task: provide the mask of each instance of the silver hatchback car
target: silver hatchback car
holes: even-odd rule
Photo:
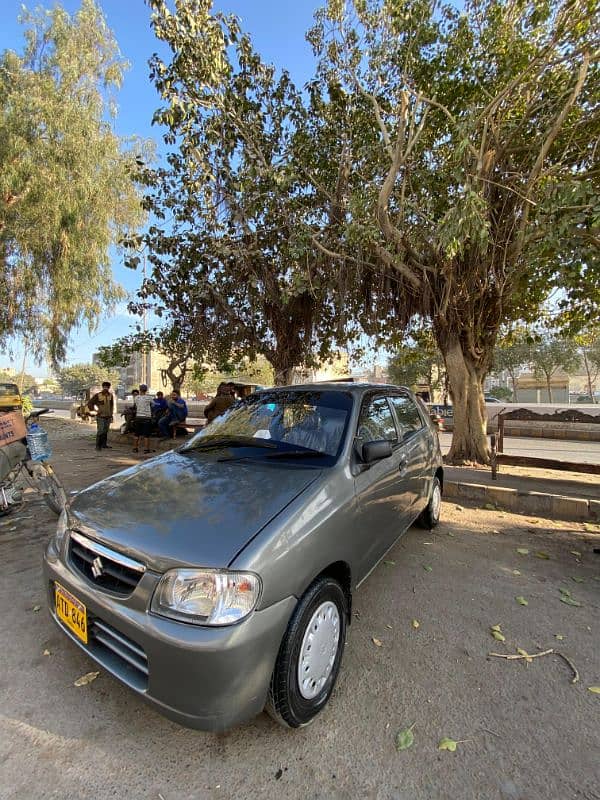
[[[332,692],[341,663],[353,592],[414,520],[432,528],[439,520],[443,481],[442,462],[437,432],[425,407],[406,389],[393,386],[330,383],[280,388],[259,392],[241,401],[180,447],[108,478],[81,492],[61,517],[56,533],[47,546],[44,565],[50,612],[62,631],[101,665],[165,715],[188,727],[221,731],[251,718],[265,708],[280,722],[293,728],[306,724],[324,707]]]

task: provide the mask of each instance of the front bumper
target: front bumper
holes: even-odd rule
[[[100,590],[63,562],[51,540],[44,555],[44,574],[50,612],[58,626],[94,660],[166,716],[184,726],[211,731],[222,731],[246,721],[262,711],[279,647],[297,600],[289,597],[262,610],[253,612],[249,618],[236,625],[209,628],[174,621],[148,613],[149,600],[160,575],[147,572],[129,598],[121,598]],[[55,580],[85,604],[88,615],[89,643],[85,645],[58,619],[55,608],[54,589]]]

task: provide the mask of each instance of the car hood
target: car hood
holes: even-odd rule
[[[228,462],[217,461],[214,454],[194,452],[186,454],[172,451],[159,457],[116,474],[77,494],[70,508],[70,526],[98,541],[144,563],[147,567],[161,572],[176,566],[226,567],[263,527],[319,477],[321,470],[263,463],[259,460]]]

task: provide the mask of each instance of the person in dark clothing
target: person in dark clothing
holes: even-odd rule
[[[178,390],[173,390],[168,404],[168,414],[164,416],[159,420],[158,425],[161,436],[168,437],[176,425],[186,420],[188,413],[187,405],[185,401]]]
[[[114,414],[114,397],[110,391],[111,383],[107,381],[103,382],[101,391],[94,394],[88,403],[89,410],[97,410],[96,424],[97,422],[96,450],[107,449],[111,449],[107,441],[108,433]]]
[[[225,383],[221,383],[218,388],[216,396],[208,404],[204,410],[204,415],[207,420],[207,425],[217,417],[224,413],[227,409],[231,407],[235,401],[235,398],[231,392],[230,386]]]

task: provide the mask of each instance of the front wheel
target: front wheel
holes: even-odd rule
[[[431,530],[439,524],[441,510],[442,496],[442,487],[439,479],[436,475],[433,480],[430,498],[428,504],[417,520],[417,524],[421,527]]]
[[[347,597],[339,583],[330,577],[324,576],[313,583],[302,597],[293,615],[281,645],[272,676],[266,710],[277,722],[288,727],[297,728],[309,723],[325,706],[333,690],[339,670],[345,642],[347,621]]]
[[[37,480],[37,486],[49,508],[57,514],[60,514],[67,504],[67,498],[65,490],[49,464],[42,464],[43,472],[41,472]]]

